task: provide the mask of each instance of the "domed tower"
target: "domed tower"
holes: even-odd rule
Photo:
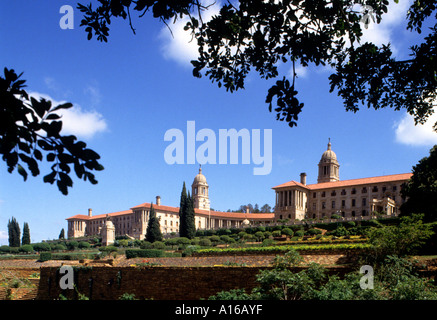
[[[200,172],[196,175],[192,184],[192,195],[194,202],[194,208],[206,210],[209,210],[210,208],[209,191],[209,187],[207,183],[206,178],[202,173],[202,170],[200,166],[199,171]]]
[[[331,150],[331,144],[329,138],[328,146],[327,150],[323,153],[320,161],[318,165],[319,170],[318,177],[318,183],[328,182],[339,181],[339,168],[340,166],[338,162],[336,154]]]

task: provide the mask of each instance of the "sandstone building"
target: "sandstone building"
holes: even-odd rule
[[[102,214],[93,216],[91,208],[88,211],[88,215],[77,215],[67,218],[68,224],[68,238],[101,235],[104,229],[107,217],[109,217],[115,227],[115,236],[127,235],[137,239],[144,239],[150,214],[151,203],[143,203],[133,207],[128,210],[106,214]],[[206,178],[202,173],[201,167],[198,174],[195,177],[191,187],[195,210],[195,224],[197,229],[239,228],[249,224],[268,223],[274,222],[274,213],[263,213],[251,214],[247,212],[223,212],[210,210],[209,187]],[[156,202],[153,206],[157,216],[160,220],[161,231],[165,234],[175,232],[179,232],[179,207],[166,206],[161,204],[161,196],[156,196]]]
[[[286,219],[292,222],[310,218],[316,219],[331,218],[334,214],[351,220],[372,217],[376,213],[392,216],[397,215],[399,208],[403,201],[400,194],[403,184],[409,180],[411,173],[347,180],[340,180],[339,170],[340,165],[329,141],[327,150],[323,153],[318,166],[318,175],[317,184],[306,184],[306,173],[300,174],[300,181],[290,181],[273,187],[276,196],[274,213],[222,212],[210,210],[209,186],[201,168],[195,177],[191,186],[191,193],[194,201],[195,213],[195,224],[197,229],[237,228],[257,224],[267,224]],[[92,216],[92,209],[88,209],[88,216],[79,214],[66,219],[68,223],[68,238],[98,235],[107,232],[108,218],[112,223],[115,229],[115,236],[127,235],[137,239],[144,239],[150,214],[151,203],[142,203],[124,211]],[[162,205],[160,196],[156,196],[156,202],[153,206],[157,216],[160,220],[161,231],[165,234],[179,231],[179,208],[175,207]]]
[[[362,217],[367,217],[377,213],[392,216],[399,214],[399,208],[403,201],[400,191],[404,183],[410,179],[411,173],[388,175],[376,177],[347,180],[340,180],[339,173],[340,166],[336,155],[332,149],[329,141],[327,150],[323,153],[318,166],[318,184],[306,184],[306,173],[301,173],[300,182],[290,181],[273,187],[276,193],[275,210],[275,220],[282,219],[301,220],[305,218],[312,218],[316,219],[329,218],[335,215],[347,218]]]

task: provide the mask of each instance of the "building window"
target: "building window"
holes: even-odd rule
[[[364,187],[363,186],[362,193],[367,193],[367,189],[368,188]]]
[[[313,194],[313,198],[316,198],[316,194],[318,193],[314,192]]]
[[[378,192],[378,188],[379,187],[375,186],[372,188],[372,192]]]
[[[325,202],[322,202],[322,209],[325,209],[326,205],[325,207]]]
[[[366,198],[363,198],[362,201],[362,205],[363,207],[366,206],[367,200],[366,202]]]
[[[355,207],[356,205],[356,199],[352,199],[352,207]]]
[[[346,191],[347,190],[343,189],[342,188],[341,195],[346,195]]]
[[[332,209],[335,209],[335,201],[332,201]]]
[[[331,192],[331,196],[336,196],[336,191],[335,190]]]
[[[395,191],[397,190],[397,186],[393,186],[392,190],[393,188],[393,191]]]
[[[351,194],[356,194],[356,190],[354,187],[351,192]]]
[[[351,215],[353,216],[351,217],[355,217],[356,214],[355,211],[352,211]]]
[[[345,206],[345,200],[342,200],[342,201],[341,205],[343,209]]]
[[[321,197],[325,197],[325,191],[323,191],[321,195]]]

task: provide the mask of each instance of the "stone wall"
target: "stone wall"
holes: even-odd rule
[[[61,290],[59,284],[62,276],[59,272],[59,268],[53,267],[42,267],[37,300],[59,299],[60,294],[70,299],[77,299],[79,293],[83,294],[92,300],[116,300],[125,293],[134,294],[137,299],[170,300],[197,300],[202,298],[206,299],[220,291],[238,288],[245,288],[249,291],[256,286],[256,274],[262,269],[267,269],[268,267],[137,267],[74,267],[74,280],[77,290],[69,289]],[[330,272],[343,274],[349,270],[340,267],[330,269]],[[301,269],[296,267],[296,271]]]

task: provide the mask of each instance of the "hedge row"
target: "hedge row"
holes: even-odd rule
[[[300,251],[317,251],[330,252],[328,253],[334,252],[352,250],[361,250],[371,248],[370,244],[364,243],[355,243],[351,244],[322,244],[312,245],[308,244],[296,245],[271,246],[263,247],[232,248],[221,248],[201,249],[193,253],[194,256],[210,256],[236,254],[240,255],[265,254],[273,254],[284,253],[289,251],[293,249]]]
[[[40,255],[39,261],[44,262],[44,261],[53,260],[71,260],[90,259],[94,259],[99,254],[97,253],[59,253],[45,252],[41,252]]]
[[[163,250],[153,249],[126,249],[125,254],[127,259],[136,258],[140,258],[138,257],[144,258],[159,257],[163,257],[164,253],[164,251]]]

